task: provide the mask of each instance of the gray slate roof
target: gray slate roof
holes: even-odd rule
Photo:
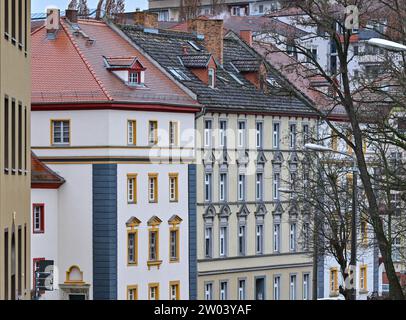
[[[224,44],[223,67],[217,67],[215,88],[209,87],[193,74],[190,69],[182,64],[185,46],[189,47],[188,54],[193,55],[210,55],[205,48],[204,41],[198,36],[192,33],[177,32],[165,30],[145,30],[135,25],[120,25],[119,28],[139,47],[149,55],[171,74],[171,68],[181,71],[186,77],[178,81],[195,93],[199,102],[208,109],[243,110],[249,112],[271,112],[287,114],[303,114],[314,115],[313,111],[293,95],[267,94],[260,91],[232,66],[230,62],[240,65],[245,61],[258,61],[260,56],[244,46],[241,42],[231,38],[224,38]],[[193,48],[188,41],[192,41],[200,48],[199,52]],[[239,80],[235,80],[233,76]]]
[[[210,54],[184,54],[181,58],[183,65],[188,68],[206,68],[210,60],[211,56]]]

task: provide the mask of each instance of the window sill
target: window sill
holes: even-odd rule
[[[162,265],[162,260],[151,260],[147,261],[148,270],[150,270],[151,267],[157,267],[159,270],[161,263]]]
[[[158,203],[158,201],[156,200],[153,201],[149,200],[149,203]]]
[[[43,234],[46,232],[43,230],[41,231],[33,231],[33,234]]]
[[[131,202],[127,202],[127,204],[137,204],[137,201],[133,201]]]
[[[130,267],[138,266],[138,262],[127,262],[127,266]]]
[[[338,297],[339,296],[339,292],[337,291],[338,292],[333,292],[328,295],[331,297]]]
[[[176,200],[169,200],[170,203],[175,203],[179,202],[177,198]]]
[[[169,263],[179,263],[180,261],[180,259],[178,258],[176,259],[171,259],[170,258]]]
[[[70,147],[70,144],[68,143],[52,143],[51,146],[54,147]]]

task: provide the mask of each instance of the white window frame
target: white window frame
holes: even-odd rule
[[[303,300],[309,300],[310,298],[310,275],[309,273],[305,273],[304,275],[303,273]]]
[[[228,282],[226,281],[220,281],[220,291],[219,300],[227,300],[228,296]]]
[[[220,226],[220,228],[219,233],[220,231],[219,240],[219,256],[222,257],[226,257],[227,255],[227,239],[228,227],[226,226]]]
[[[227,185],[228,177],[227,173],[220,173],[219,178],[220,178],[219,187],[219,200],[223,202],[223,201],[227,201],[227,197],[228,187]]]
[[[281,296],[280,292],[281,286],[281,278],[278,274],[278,276],[274,276],[273,287],[274,300],[280,300]]]
[[[169,144],[172,146],[176,146],[180,143],[178,141],[179,131],[179,123],[176,121],[170,121],[169,124]]]
[[[213,243],[213,227],[211,226],[205,226],[205,249],[205,256],[206,258],[210,258],[212,257]]]
[[[256,254],[262,254],[264,251],[264,247],[263,249],[264,243],[264,225],[261,223],[257,223],[256,226]]]
[[[275,200],[279,200],[280,198],[280,194],[279,190],[280,186],[280,173],[274,173],[273,180],[273,199]]]
[[[57,145],[65,145],[70,144],[70,135],[71,125],[70,120],[52,120],[52,127],[53,125],[52,132],[52,144]],[[59,125],[60,133],[60,142],[56,142],[55,139],[55,130],[57,125]],[[67,133],[67,141],[65,138],[65,133]]]
[[[213,298],[213,283],[209,282],[211,283],[205,283],[205,300],[212,300]]]
[[[280,223],[275,223],[273,226],[273,251],[277,253],[280,252],[280,230],[281,226]]]
[[[34,209],[34,223],[33,232],[35,233],[39,233],[43,231],[41,227],[42,223],[42,213],[43,207],[39,206],[40,205],[35,205],[33,211]],[[38,228],[37,226],[38,223]]]
[[[207,202],[212,201],[212,173],[205,173],[205,201]]]
[[[245,256],[246,254],[246,225],[242,224],[241,223],[238,227],[238,252],[239,256]],[[241,250],[242,248],[242,252]]]
[[[127,202],[129,203],[133,203],[135,199],[134,200],[134,196],[135,182],[135,176],[132,176],[127,178]]]
[[[264,194],[263,185],[263,173],[259,172],[261,173],[256,173],[256,185],[255,190],[256,200],[261,201],[263,200],[263,192]]]
[[[209,68],[208,71],[208,83],[209,87],[214,88],[215,86],[215,69],[213,68]]]
[[[292,149],[296,149],[297,141],[297,127],[296,123],[290,123],[289,126],[289,148]]]
[[[208,119],[207,118],[204,122],[204,146],[207,147],[211,147],[212,145],[212,124],[213,124],[212,120]]]
[[[238,148],[245,148],[246,146],[246,121],[244,120],[239,120],[238,123],[238,131],[237,144]]]
[[[263,148],[263,122],[261,121],[257,121],[256,124],[256,148],[260,149]]]
[[[244,279],[238,279],[238,300],[246,300],[246,280]]]
[[[297,294],[296,296],[297,279],[297,275],[295,274],[291,274],[290,277],[290,282],[289,289],[290,287],[289,294],[290,300],[296,300]]]
[[[224,148],[227,147],[227,140],[226,136],[227,126],[227,121],[225,120],[220,120],[219,123],[219,146]],[[223,126],[224,123],[224,128]]]
[[[239,174],[238,177],[238,200],[241,201],[245,201],[245,191],[246,185],[245,180],[246,182],[246,175],[244,174]]]
[[[273,148],[275,149],[279,149],[280,147],[280,124],[279,122],[275,122],[274,124],[273,122]]]
[[[295,223],[290,223],[289,230],[289,248],[291,252],[295,252],[296,250],[296,244],[297,224]]]

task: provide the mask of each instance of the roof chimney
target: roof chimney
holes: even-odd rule
[[[218,63],[223,64],[223,32],[224,34],[223,25],[223,20],[209,20],[206,18],[198,18],[188,22],[188,29],[197,33],[197,34],[204,35],[204,40],[206,48],[214,57]]]
[[[142,27],[156,29],[158,28],[158,15],[159,14],[146,12],[145,12],[138,11],[134,12],[134,24],[137,25],[144,26]]]
[[[65,15],[68,20],[72,23],[76,24],[78,21],[78,10],[74,9],[68,9],[65,11]]]
[[[47,16],[45,26],[47,33],[48,39],[54,39],[56,38],[56,34],[59,29],[60,25],[60,10],[55,8],[50,8],[48,9],[47,10]]]
[[[252,35],[252,30],[241,30],[240,33],[240,38],[245,42],[251,47],[252,47],[253,40]]]

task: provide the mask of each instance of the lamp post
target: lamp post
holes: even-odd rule
[[[353,162],[352,172],[353,174],[352,199],[351,239],[351,255],[350,262],[348,270],[348,278],[347,286],[350,290],[350,300],[356,300],[356,289],[355,285],[356,277],[356,245],[357,236],[356,232],[357,210],[357,176],[358,170],[357,166],[356,157],[351,154],[334,150],[330,148],[320,145],[314,144],[305,144],[304,148],[307,150],[317,152],[328,152],[337,153],[351,158]],[[317,259],[318,255],[315,249],[318,249],[317,242],[318,238],[315,238],[314,260],[313,263],[314,264],[313,268],[317,273]],[[319,232],[318,231],[318,220],[315,216],[315,231]],[[317,292],[317,283],[313,282],[313,288],[314,292]],[[314,281],[314,275],[313,278]]]
[[[392,51],[406,51],[406,46],[402,44],[397,43],[392,41],[387,40],[378,38],[372,38],[367,41],[369,43],[368,44],[386,49]]]

